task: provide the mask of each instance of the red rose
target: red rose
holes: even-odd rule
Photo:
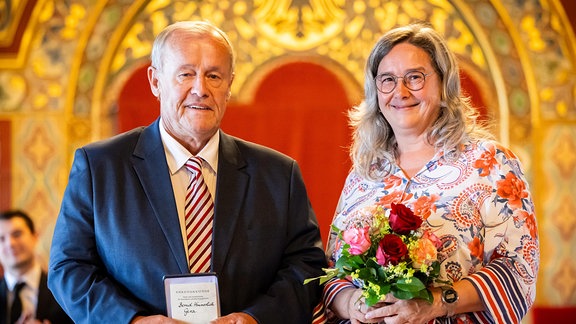
[[[397,265],[408,253],[408,249],[407,247],[400,237],[394,234],[386,234],[379,243],[378,248],[376,254],[376,258],[379,265],[386,266],[390,264]]]
[[[411,209],[402,204],[397,204],[391,203],[391,210],[389,218],[389,222],[391,227],[394,232],[403,235],[409,234],[410,231],[418,229],[421,225],[423,221],[422,219],[414,214]]]

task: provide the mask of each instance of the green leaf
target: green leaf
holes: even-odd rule
[[[417,296],[413,293],[414,292],[401,290],[393,289],[392,290],[392,295],[397,298],[406,300],[408,299],[412,299]]]
[[[344,266],[348,264],[347,261],[348,257],[344,256],[341,256],[336,262],[335,267],[339,268],[343,268]]]
[[[377,268],[377,272],[379,280],[380,281],[387,281],[388,276],[384,268],[383,267],[379,267]]]
[[[350,245],[346,243],[343,245],[342,252],[342,256],[349,257],[351,256],[349,252]]]
[[[409,291],[407,291],[395,289],[393,287],[392,292],[393,296],[399,299],[406,300],[412,299],[416,297],[419,294]]]
[[[319,280],[319,284],[321,285],[338,275],[340,269],[326,268],[321,269],[327,274],[318,277],[305,279],[303,283],[307,284],[312,281],[317,280]]]
[[[372,258],[368,258],[365,263],[366,263],[366,266],[369,267],[376,269],[378,269],[382,268],[376,261],[376,260]]]
[[[354,267],[354,263],[352,261],[352,257],[348,255],[342,255],[337,261],[335,265],[335,267],[343,270],[344,271],[351,272]]]
[[[365,294],[365,303],[369,308],[380,301],[380,297],[374,290],[370,289],[368,290],[367,291],[367,297]]]
[[[423,284],[421,280],[415,277],[413,277],[409,279],[402,278],[397,281],[396,286],[399,290],[409,292],[417,292],[421,290],[426,289],[426,286]]]
[[[431,279],[433,279],[437,278],[439,276],[440,270],[440,262],[438,261],[434,261],[430,266],[430,268],[428,276],[429,280],[428,281],[430,282],[435,281]]]
[[[340,234],[341,232],[341,231],[338,227],[333,224],[331,226],[331,230],[335,232]]]
[[[362,257],[358,255],[353,255],[355,256],[351,256],[349,259],[350,264],[354,266],[354,268],[360,268],[364,266],[365,264],[365,262]]]
[[[303,284],[305,285],[313,281],[317,280],[321,280],[322,277],[325,277],[323,276],[318,276],[320,277],[309,278],[304,280]]]
[[[389,293],[391,289],[392,285],[390,284],[380,284],[380,291],[381,295],[385,295]]]
[[[417,297],[423,299],[427,301],[431,304],[433,303],[434,298],[432,294],[428,289],[423,289],[425,290],[420,291]]]
[[[421,290],[415,291],[407,291],[398,289],[396,286],[392,288],[392,292],[393,296],[399,299],[407,300],[417,298],[425,300],[429,303],[431,304],[433,301],[433,296],[431,292],[427,289],[425,288]]]
[[[371,268],[363,268],[358,270],[358,277],[363,280],[368,281],[374,281],[375,277],[375,270]]]

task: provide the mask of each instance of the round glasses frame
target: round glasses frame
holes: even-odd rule
[[[381,74],[375,77],[376,86],[379,91],[384,94],[388,94],[394,91],[397,87],[398,79],[402,79],[404,86],[410,90],[415,91],[421,90],[425,86],[426,77],[434,73],[435,72],[431,72],[427,74],[420,71],[411,71],[402,76],[397,76],[389,73]]]

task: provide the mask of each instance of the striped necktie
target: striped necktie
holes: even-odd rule
[[[210,272],[212,243],[213,223],[214,204],[210,193],[202,175],[202,159],[198,157],[192,157],[186,162],[186,167],[191,173],[191,178],[187,188],[185,204],[185,219],[187,240],[189,268],[191,273]]]
[[[25,282],[20,282],[15,285],[13,293],[14,298],[11,306],[10,313],[10,319],[9,323],[12,324],[12,323],[16,323],[20,316],[21,316],[22,310],[22,301],[20,296],[20,292],[25,285],[26,285]]]

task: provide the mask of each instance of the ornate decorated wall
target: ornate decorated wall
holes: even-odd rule
[[[52,229],[66,182],[74,149],[89,142],[113,135],[118,131],[118,98],[124,85],[133,73],[147,64],[153,38],[162,28],[171,22],[188,19],[207,19],[217,24],[230,35],[238,54],[238,61],[232,101],[238,104],[249,103],[260,80],[268,71],[289,61],[305,60],[318,64],[333,72],[346,87],[346,95],[352,102],[360,98],[364,62],[372,45],[381,34],[392,27],[418,20],[428,21],[448,39],[451,48],[456,52],[467,75],[479,89],[488,114],[495,121],[495,133],[520,156],[527,170],[536,204],[541,244],[541,264],[536,306],[576,307],[576,203],[572,196],[576,189],[576,40],[565,11],[558,0],[526,1],[504,0],[441,0],[429,1],[385,0],[232,1],[216,0],[194,1],[146,0],[41,0],[17,1],[5,0],[0,2],[0,198],[1,208],[23,208],[31,213],[42,230],[42,256],[47,257]]]

